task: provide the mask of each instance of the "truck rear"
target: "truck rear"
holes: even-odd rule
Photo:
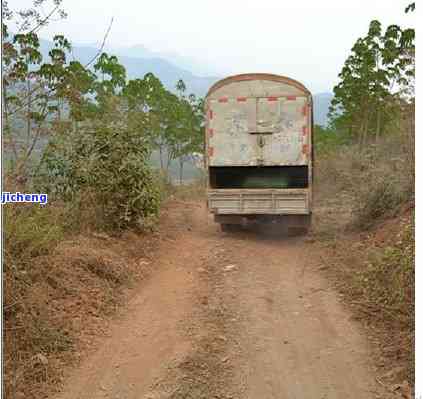
[[[209,211],[214,214],[215,221],[221,224],[224,231],[235,226],[251,223],[277,223],[289,228],[307,229],[311,220],[313,158],[312,135],[313,131],[312,98],[311,94],[301,83],[286,77],[269,74],[244,74],[230,77],[215,83],[210,89],[205,99],[206,122],[206,141],[207,199]]]

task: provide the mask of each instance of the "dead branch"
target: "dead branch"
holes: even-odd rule
[[[86,64],[83,66],[86,68],[94,62],[101,54],[104,48],[106,41],[111,29],[114,19],[114,17],[112,17],[110,23],[106,32],[103,38],[102,44],[101,45],[98,51],[92,59]]]

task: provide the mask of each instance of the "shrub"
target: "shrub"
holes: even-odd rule
[[[375,220],[385,215],[393,216],[399,208],[399,206],[407,200],[407,196],[408,188],[404,187],[404,183],[399,179],[394,179],[391,174],[383,175],[371,176],[366,182],[355,191],[355,200],[353,212],[354,218],[354,223],[357,227],[366,228],[371,226]]]
[[[321,154],[329,153],[332,151],[338,149],[342,145],[349,143],[351,140],[345,132],[341,132],[335,131],[329,128],[318,125],[314,125],[314,145],[315,151]]]
[[[150,218],[158,213],[161,198],[159,181],[151,169],[148,161],[150,152],[148,141],[137,129],[130,126],[117,118],[118,122],[92,122],[73,132],[58,137],[55,141],[51,142],[44,154],[40,168],[40,176],[36,183],[56,196],[67,202],[72,201],[81,208],[88,207],[93,207],[97,226],[102,223],[105,227],[121,229],[127,227],[139,226],[143,224],[143,219]]]

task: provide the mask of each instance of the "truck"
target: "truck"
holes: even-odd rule
[[[271,224],[279,226],[285,231],[298,230],[305,233],[310,226],[312,213],[313,163],[313,112],[312,95],[304,85],[294,79],[279,75],[263,73],[252,73],[231,76],[221,80],[212,85],[205,98],[205,159],[207,187],[207,206],[215,221],[220,224],[223,231],[232,231],[251,224]]]

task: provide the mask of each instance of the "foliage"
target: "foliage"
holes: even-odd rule
[[[331,130],[330,128],[326,128],[319,125],[315,125],[314,128],[313,142],[314,148],[316,152],[320,156],[327,152],[330,152],[343,145],[349,143],[349,138],[344,132]]]
[[[369,137],[373,137],[377,140],[385,132],[388,125],[397,118],[399,109],[408,100],[402,95],[414,79],[414,29],[402,29],[396,25],[389,25],[384,33],[379,21],[375,20],[370,23],[367,36],[357,40],[339,75],[340,81],[334,88],[334,97],[331,104],[329,116],[332,129],[342,130],[355,139],[364,147],[369,142]]]
[[[81,206],[88,206],[91,200],[91,205],[100,208],[104,224],[108,227],[121,229],[126,227],[142,225],[143,221],[149,217],[157,214],[160,202],[160,195],[159,188],[148,162],[150,151],[147,139],[140,134],[136,127],[123,117],[119,102],[116,102],[112,120],[103,120],[80,126],[77,132],[68,133],[51,142],[44,154],[40,170],[40,183],[44,189],[65,201],[81,200]]]
[[[53,37],[54,46],[49,53],[48,59],[43,59],[40,48],[37,30],[46,24],[52,15],[66,16],[60,8],[61,0],[50,0],[53,4],[51,12],[43,21],[40,12],[40,7],[49,3],[49,0],[34,0],[33,6],[26,10],[14,11],[5,3],[3,9],[4,22],[2,26],[3,34],[3,84],[5,146],[12,161],[12,173],[16,179],[28,178],[29,166],[35,149],[39,148],[41,141],[47,141],[59,131],[73,129],[77,129],[80,123],[87,124],[109,115],[113,110],[110,99],[116,97],[120,98],[125,119],[131,120],[131,124],[137,124],[138,132],[144,137],[148,137],[151,145],[160,151],[162,169],[168,169],[171,160],[179,158],[184,162],[191,152],[202,152],[202,100],[192,95],[185,97],[186,86],[182,80],[177,83],[178,96],[168,91],[152,73],[145,74],[144,78],[127,81],[125,68],[120,64],[117,57],[101,51],[88,64],[83,65],[77,60],[69,61],[72,49],[71,44],[62,34]],[[8,25],[18,26],[18,33],[9,33]],[[167,162],[162,158],[167,154]]]
[[[182,183],[182,179],[183,163],[189,160],[190,154],[202,152],[204,140],[203,128],[204,124],[203,107],[203,99],[197,99],[195,95],[191,94],[186,98],[185,93],[186,87],[181,79],[176,86],[179,95],[178,106],[174,108],[177,123],[170,127],[170,137],[168,149],[171,159],[179,158],[180,174],[180,183]]]
[[[3,94],[4,106],[6,149],[10,149],[15,165],[14,172],[17,176],[26,173],[25,169],[35,149],[41,138],[50,136],[57,130],[58,126],[68,120],[66,109],[70,110],[70,118],[80,111],[83,96],[89,93],[94,79],[93,74],[76,61],[66,63],[66,57],[71,48],[70,43],[61,35],[55,35],[54,40],[54,48],[49,52],[50,62],[43,62],[38,37],[34,32],[14,34],[12,39],[3,43],[5,54],[3,61],[4,72],[3,76],[4,90]],[[3,26],[7,38],[7,26]]]
[[[38,5],[48,0],[36,0],[32,9],[16,13],[6,7],[4,11],[5,21],[21,26],[19,33],[9,34],[7,25],[3,23],[4,42],[3,75],[4,91],[5,145],[9,162],[8,185],[36,183],[37,187],[44,187],[53,197],[69,203],[79,203],[81,207],[87,205],[83,198],[89,192],[99,216],[110,226],[122,228],[135,225],[157,213],[159,204],[159,185],[149,164],[151,151],[160,149],[162,175],[166,175],[171,161],[179,158],[182,178],[182,164],[191,158],[191,154],[202,152],[203,134],[202,100],[192,95],[185,96],[186,87],[182,80],[177,83],[178,96],[168,91],[156,76],[149,72],[143,78],[127,81],[125,68],[120,64],[118,58],[101,51],[86,66],[75,60],[69,61],[71,43],[62,35],[56,35],[47,60],[43,59],[36,28],[27,31],[32,17],[38,18]],[[38,161],[37,153],[48,144],[39,166],[34,167]],[[59,12],[61,0],[53,0],[55,11]]]
[[[152,74],[148,74],[142,79],[130,80],[123,90],[122,94],[128,106],[129,112],[134,118],[143,118],[143,126],[147,128],[148,135],[154,148],[159,150],[161,169],[167,173],[172,160],[179,159],[182,163],[193,153],[202,152],[204,139],[202,130],[203,122],[202,100],[191,95],[186,98],[184,94],[185,86],[182,80],[177,83],[178,96],[166,90],[158,79]]]

